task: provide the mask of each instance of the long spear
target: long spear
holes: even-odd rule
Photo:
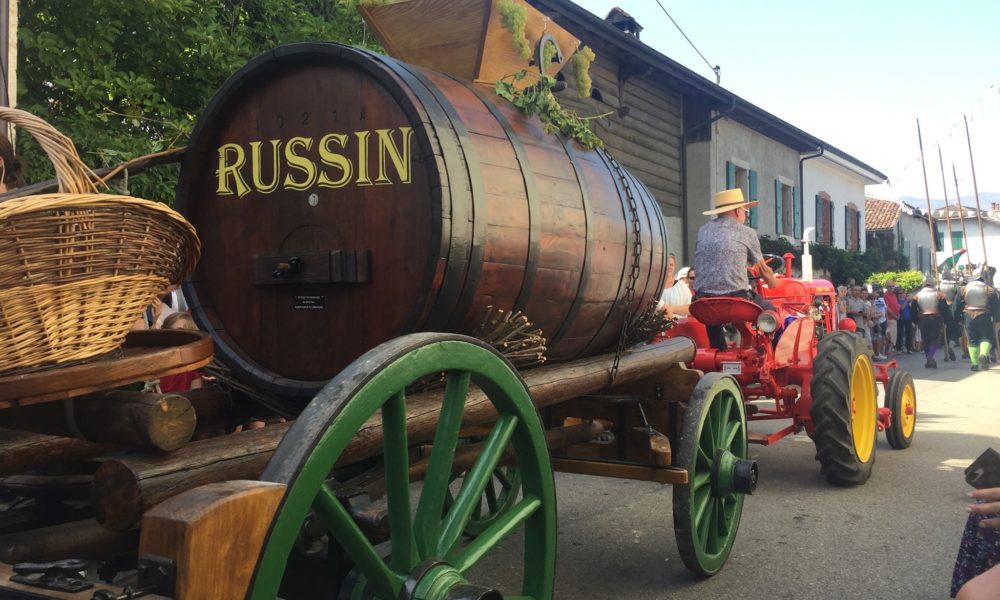
[[[964,208],[962,208],[960,190],[959,192],[957,173],[954,162],[952,163],[953,171],[953,176],[955,183],[957,200],[957,204],[963,235],[964,244],[968,246],[969,240],[966,228]],[[965,259],[969,260],[968,255]]]
[[[950,206],[947,191],[947,187],[944,170],[942,153],[940,144],[938,144],[939,161],[941,172],[944,197],[946,210],[945,213],[948,230],[948,245],[952,258],[952,268],[957,269],[957,261],[954,257],[955,250],[950,213]]]
[[[976,204],[977,210],[977,218],[979,226],[983,250],[983,267],[986,267],[986,272],[988,275],[988,261],[986,251],[986,246],[982,220],[982,213],[980,205],[976,175],[971,145],[971,138],[969,132],[967,117],[963,115],[967,137],[970,159],[970,164]]]
[[[935,282],[939,283],[939,279],[937,271],[936,248],[936,239],[934,234],[933,221],[931,214],[931,208],[925,160],[920,126],[918,117],[917,120],[918,139],[921,157],[921,161],[927,206],[927,218],[931,242],[930,251],[931,249],[931,270],[934,275]]]

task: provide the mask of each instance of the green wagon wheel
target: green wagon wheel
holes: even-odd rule
[[[474,537],[481,534],[516,503],[520,489],[520,474],[516,466],[499,466],[494,470],[490,480],[487,484],[480,502],[475,505],[473,512],[464,532],[467,536]],[[450,508],[453,498],[449,495],[446,499],[445,510]]]
[[[278,594],[287,559],[304,520],[312,509],[324,521],[331,537],[354,563],[356,575],[341,592],[341,597],[389,600],[454,600],[458,598],[500,598],[499,593],[467,581],[466,574],[514,531],[524,530],[522,598],[549,600],[553,593],[556,521],[553,477],[541,425],[522,379],[497,352],[472,338],[452,334],[420,333],[396,338],[364,354],[324,387],[290,428],[262,475],[263,480],[285,483],[288,487],[266,540],[249,591],[248,598],[273,600]],[[367,539],[325,482],[349,441],[374,416],[383,426],[383,456],[390,534],[388,559]],[[446,384],[428,467],[415,509],[411,505],[405,387],[420,378],[436,372],[446,372]],[[449,509],[444,510],[470,380],[486,394],[499,415],[478,458],[467,474]],[[521,477],[522,497],[469,543],[461,544],[462,537],[507,446],[512,445]]]
[[[688,470],[688,483],[673,487],[673,515],[676,541],[683,562],[692,571],[702,576],[712,576],[720,570],[730,554],[740,521],[745,494],[753,492],[757,479],[757,463],[747,459],[748,454],[746,417],[739,385],[732,377],[717,373],[709,373],[699,380],[688,403],[678,450],[674,465]]]

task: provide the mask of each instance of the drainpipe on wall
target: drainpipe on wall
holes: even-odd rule
[[[802,216],[802,230],[804,233],[806,227],[804,222],[805,216],[805,200],[804,195],[805,191],[804,186],[804,169],[803,164],[805,161],[823,156],[825,149],[824,145],[821,143],[817,148],[817,153],[806,156],[800,157],[799,164],[799,186],[801,191],[800,200],[802,203],[802,208],[801,212]],[[820,232],[817,231],[817,240],[818,242]]]
[[[681,141],[682,146],[681,151],[681,165],[680,163],[682,182],[681,196],[682,204],[682,242],[685,254],[688,248],[689,236],[687,224],[689,217],[688,211],[689,207],[687,196],[688,181],[686,172],[687,162],[686,156],[687,142],[688,135],[705,127],[709,126],[720,119],[732,113],[736,107],[736,96],[733,96],[729,107],[710,118],[690,128],[682,130]],[[682,115],[684,114],[683,97],[682,95]],[[694,260],[692,256],[690,260]]]

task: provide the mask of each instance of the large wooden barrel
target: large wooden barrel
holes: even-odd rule
[[[356,48],[330,43],[310,43],[280,47],[251,61],[224,84],[199,120],[186,153],[177,193],[177,206],[198,229],[203,245],[202,261],[184,290],[200,325],[214,334],[218,356],[257,386],[287,395],[309,395],[367,349],[401,334],[416,331],[468,331],[490,306],[523,311],[547,335],[550,361],[566,360],[602,351],[616,344],[627,309],[639,311],[663,288],[666,238],[658,205],[643,185],[603,151],[589,151],[545,132],[537,119],[526,119],[487,88]]]

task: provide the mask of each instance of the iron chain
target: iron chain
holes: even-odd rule
[[[626,309],[614,359],[609,376],[609,387],[614,384],[618,370],[621,356],[632,329],[635,312],[633,308],[635,297],[635,288],[641,272],[641,260],[642,250],[641,235],[642,231],[638,208],[633,189],[620,164],[608,154],[608,159],[618,175],[625,193],[631,215],[633,240],[632,247],[632,263],[628,273],[626,287],[622,300]]]

